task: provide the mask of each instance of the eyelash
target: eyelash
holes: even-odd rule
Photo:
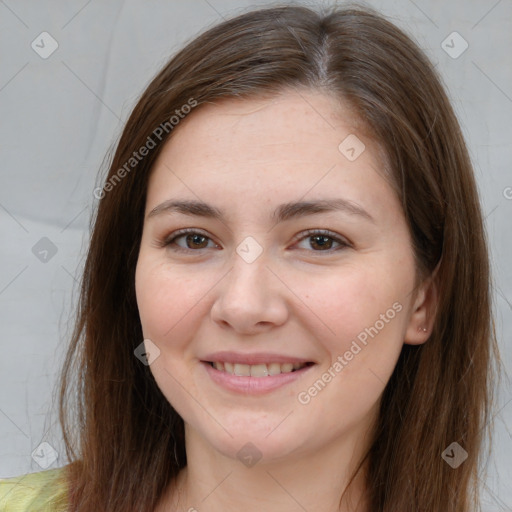
[[[315,236],[323,236],[330,239],[339,244],[339,247],[325,250],[313,250],[310,252],[321,253],[326,253],[330,254],[341,249],[352,247],[349,242],[341,238],[334,233],[328,230],[316,229],[309,229],[302,233],[301,234],[300,238],[296,238],[293,243],[298,243],[305,239]],[[206,233],[198,229],[192,229],[188,228],[179,230],[171,234],[170,236],[159,242],[159,247],[169,247],[174,251],[186,253],[196,252],[208,248],[194,249],[185,248],[175,245],[175,241],[180,238],[190,234],[197,234],[213,241]],[[174,244],[174,248],[170,246]]]

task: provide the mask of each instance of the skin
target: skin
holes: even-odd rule
[[[391,375],[404,343],[421,344],[429,338],[436,295],[429,279],[418,285],[410,236],[399,201],[383,171],[382,153],[361,128],[351,109],[323,93],[307,90],[283,93],[270,99],[227,99],[198,107],[178,126],[154,165],[148,188],[145,220],[136,274],[136,294],[144,334],[161,352],[149,366],[162,392],[185,421],[188,465],[162,497],[157,510],[204,510],[285,511],[367,510],[363,470],[341,499],[352,472],[370,443],[382,392]],[[210,379],[199,359],[219,349],[246,353],[269,352],[304,358],[317,364],[298,380],[260,397],[223,390]],[[276,223],[268,216],[281,202],[344,198],[362,207],[374,220],[343,211],[325,212]],[[298,400],[350,348],[353,341],[398,302],[401,310],[378,331],[326,386],[305,404]],[[149,212],[168,199],[201,200],[226,212],[225,221],[173,212],[148,217]],[[351,133],[359,137],[367,147],[356,160],[350,162],[337,147]],[[248,264],[235,250],[250,235],[264,250],[256,260]],[[249,441],[263,457],[253,467],[245,467],[236,454]],[[210,238],[187,240],[185,235],[166,247],[161,245],[175,230],[194,227]],[[327,238],[328,251],[303,232],[309,229],[328,229],[348,247]]]

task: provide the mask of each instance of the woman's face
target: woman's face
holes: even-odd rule
[[[422,343],[420,294],[415,294],[415,264],[409,235],[402,209],[383,171],[384,164],[370,140],[358,130],[354,117],[320,92],[287,93],[270,100],[228,100],[199,107],[180,124],[158,158],[149,181],[144,226],[136,274],[136,293],[145,342],[150,354],[150,368],[162,392],[185,421],[187,432],[227,457],[253,456],[269,461],[356,441],[370,428],[377,414],[379,399],[395,365],[404,342]]]

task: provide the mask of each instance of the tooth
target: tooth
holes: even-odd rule
[[[250,368],[250,375],[254,377],[263,377],[268,376],[268,372],[267,365],[265,364],[259,364],[255,365],[251,365]]]
[[[239,376],[247,376],[262,377],[276,375],[283,373],[289,373],[295,370],[298,370],[306,366],[302,363],[285,363],[281,364],[277,363],[261,364],[252,365],[224,362],[214,362],[213,365],[217,370],[232,374]]]
[[[234,367],[234,374],[238,376],[250,376],[250,365],[244,364],[235,364]]]
[[[267,365],[268,369],[268,374],[271,375],[277,375],[281,373],[281,365],[278,363],[272,363]]]

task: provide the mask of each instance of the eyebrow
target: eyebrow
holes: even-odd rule
[[[375,224],[375,219],[364,209],[356,203],[347,199],[337,198],[311,201],[290,202],[279,205],[274,211],[271,216],[271,220],[278,223],[293,219],[315,214],[328,212],[339,211],[352,215],[357,215]],[[217,208],[201,201],[191,200],[167,200],[152,209],[148,214],[147,220],[161,214],[177,212],[185,215],[212,218],[225,222],[225,216],[223,212]]]

